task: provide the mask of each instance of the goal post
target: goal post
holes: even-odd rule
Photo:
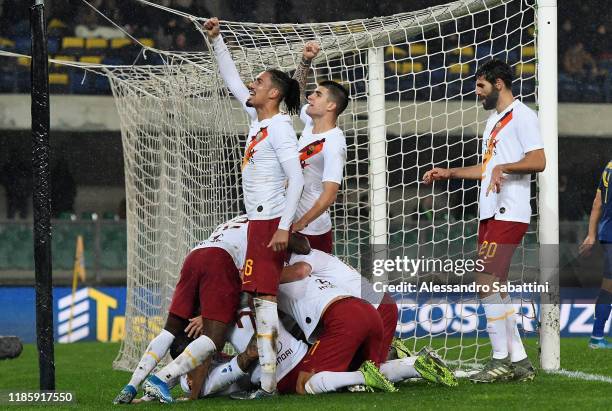
[[[538,23],[537,35],[538,49],[538,72],[547,74],[538,78],[538,100],[540,131],[545,140],[547,163],[546,169],[540,174],[539,185],[540,230],[539,234],[540,252],[540,282],[551,284],[549,292],[541,296],[540,316],[541,330],[540,338],[541,348],[540,364],[543,370],[556,370],[560,368],[560,351],[559,258],[558,163],[558,126],[557,63],[557,0],[539,0],[537,17]]]
[[[539,272],[536,242],[558,245],[556,200],[547,194],[556,191],[556,139],[550,146],[551,121],[556,121],[556,88],[550,78],[536,79],[537,73],[551,72],[552,50],[535,46],[546,43],[552,32],[536,28],[552,13],[531,0],[460,0],[418,11],[364,20],[305,24],[262,24],[222,21],[222,35],[244,81],[250,80],[265,68],[293,71],[299,62],[305,41],[318,40],[322,50],[313,63],[309,88],[322,79],[335,79],[350,89],[351,102],[338,121],[347,138],[347,160],[344,180],[332,212],[336,254],[359,266],[360,256],[376,245],[384,245],[387,251],[420,258],[447,256],[459,258],[475,254],[477,238],[477,186],[468,182],[437,183],[434,187],[419,184],[424,172],[434,166],[467,166],[477,163],[487,113],[480,109],[474,94],[474,73],[477,66],[494,57],[508,61],[516,75],[514,95],[530,104],[538,103],[548,159],[547,171],[538,180],[539,206],[535,208],[530,229],[515,257],[511,271],[513,283],[556,275],[554,271]],[[239,163],[249,122],[246,116],[224,85],[211,52],[177,52],[148,49],[146,55],[157,54],[164,64],[153,66],[141,65],[97,68],[109,77],[121,123],[126,172],[128,243],[128,284],[125,339],[113,366],[131,371],[151,338],[163,324],[184,256],[194,244],[206,238],[215,226],[238,213],[242,206]],[[441,355],[463,369],[488,359],[490,346],[475,295],[431,301],[428,295],[416,293],[400,301],[400,320],[396,331],[415,348],[432,343]],[[547,328],[558,314],[558,305],[542,305],[540,330],[534,294],[521,294],[514,303],[520,306],[520,321],[524,332],[542,335],[542,364],[545,369],[555,368],[554,358],[558,358],[558,328]],[[432,279],[450,285],[463,279],[427,272],[418,274],[417,280]],[[203,17],[180,15],[191,19],[207,43],[202,27]],[[161,7],[152,2],[139,0],[152,7]],[[407,273],[398,278],[411,282]]]

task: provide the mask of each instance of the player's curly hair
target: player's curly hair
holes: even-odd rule
[[[285,103],[289,114],[295,114],[299,113],[300,107],[300,89],[298,81],[292,78],[286,73],[277,69],[270,69],[266,71],[271,75],[271,80],[275,87],[276,87],[280,90],[281,98]]]
[[[492,84],[494,84],[498,78],[502,80],[508,89],[511,89],[512,86],[513,76],[511,67],[505,62],[495,59],[491,59],[493,60],[488,61],[478,68],[475,74],[475,80],[484,75],[485,80]]]

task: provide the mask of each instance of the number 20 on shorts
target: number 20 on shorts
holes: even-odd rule
[[[497,244],[498,243],[494,242],[483,241],[478,252],[478,256],[485,258],[485,259],[494,257],[497,249]]]

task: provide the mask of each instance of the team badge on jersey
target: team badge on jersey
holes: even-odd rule
[[[304,168],[309,165],[305,163],[306,160],[321,152],[323,149],[325,141],[325,137],[312,143],[306,146],[300,150],[300,161],[302,168]]]
[[[249,164],[254,164],[253,158],[256,152],[255,146],[268,137],[267,126],[259,130],[256,135],[252,137],[250,142],[246,150],[245,155],[242,162],[242,171]]]

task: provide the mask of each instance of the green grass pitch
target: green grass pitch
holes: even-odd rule
[[[608,410],[612,408],[612,385],[608,382],[588,381],[540,372],[533,382],[523,383],[502,383],[486,385],[476,385],[464,380],[455,388],[433,386],[423,382],[413,382],[398,385],[400,392],[395,394],[379,393],[343,393],[304,397],[294,396],[279,397],[271,400],[238,402],[223,398],[206,399],[194,402],[171,404],[148,404],[113,406],[112,400],[129,378],[128,373],[112,370],[111,365],[120,345],[107,343],[77,343],[57,346],[55,350],[57,390],[72,391],[76,398],[76,405],[53,406],[53,409],[110,409],[114,408],[141,409],[155,408],[233,410],[350,410],[407,410],[436,409],[440,410],[485,409],[521,410],[528,409],[548,410],[569,409]],[[595,351],[587,349],[587,338],[564,338],[561,343],[562,369],[612,377],[612,352],[601,350]],[[35,345],[28,344],[18,359],[0,361],[0,392],[34,390],[38,388],[38,360]],[[3,409],[41,409],[41,406],[10,406]],[[526,344],[531,346],[530,353],[535,351],[535,340],[531,337]]]

